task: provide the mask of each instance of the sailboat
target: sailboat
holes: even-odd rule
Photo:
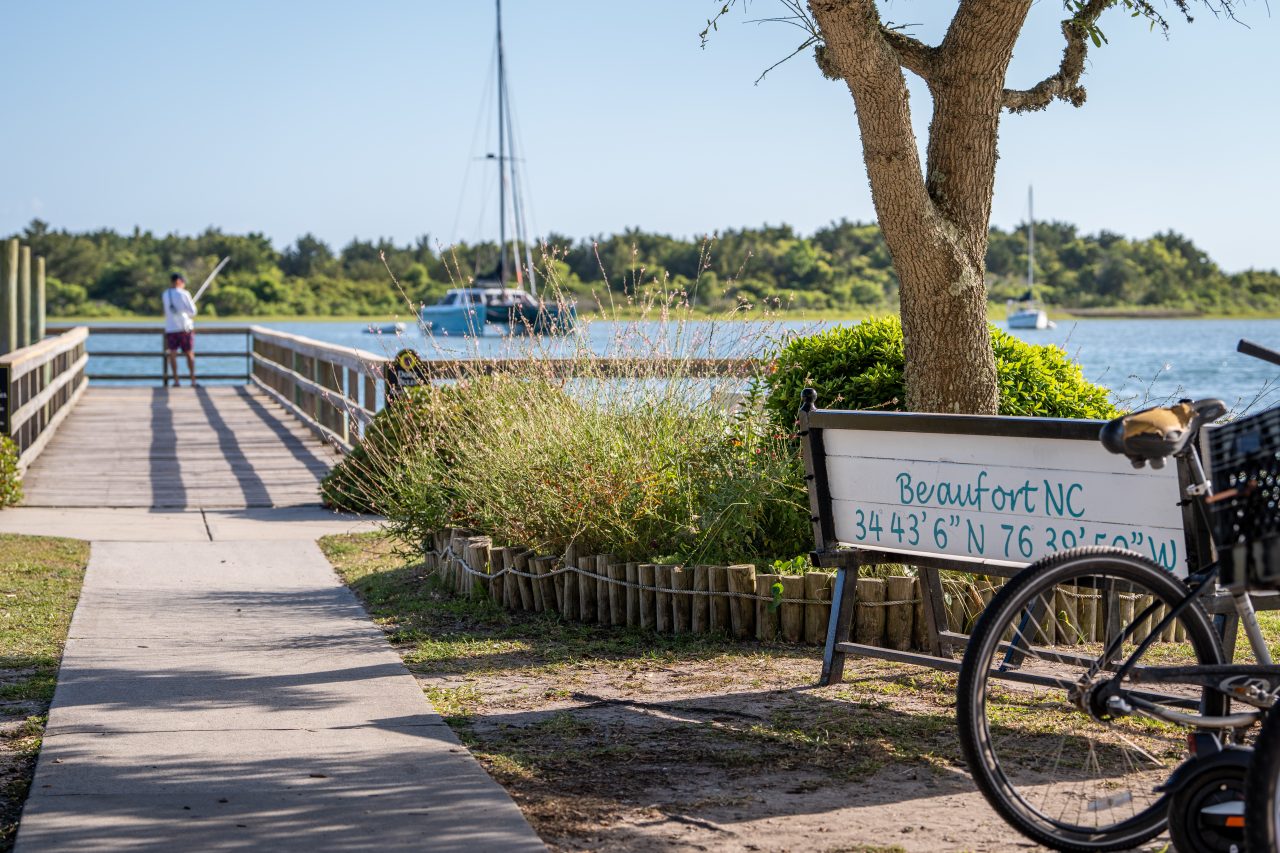
[[[515,146],[504,55],[501,0],[495,0],[496,24],[498,151],[485,159],[496,161],[499,171],[499,253],[495,269],[485,275],[478,275],[470,287],[449,289],[437,304],[422,306],[420,318],[425,329],[438,334],[477,336],[489,334],[543,334],[567,332],[576,324],[576,311],[572,305],[556,302],[546,303],[538,298],[537,283],[526,227],[517,162],[513,154]],[[508,246],[508,219],[513,227],[513,238]]]
[[[1046,312],[1034,293],[1034,238],[1033,188],[1028,188],[1028,224],[1027,228],[1028,242],[1027,291],[1017,299],[1009,299],[1006,303],[1008,329],[1032,329],[1041,330],[1054,328],[1055,324],[1050,321]]]

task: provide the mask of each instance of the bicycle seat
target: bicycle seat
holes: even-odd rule
[[[1166,458],[1182,453],[1204,424],[1219,418],[1228,411],[1224,403],[1216,398],[1196,401],[1183,400],[1173,406],[1151,408],[1119,417],[1108,422],[1100,431],[1100,441],[1108,451],[1126,456],[1137,469],[1148,463],[1154,468],[1162,468]]]

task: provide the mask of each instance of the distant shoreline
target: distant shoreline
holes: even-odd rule
[[[1121,307],[1109,308],[1066,308],[1046,306],[1050,319],[1057,321],[1108,319],[1134,319],[1157,320],[1171,319],[1248,320],[1280,319],[1280,315],[1269,313],[1214,314],[1182,309]],[[882,307],[863,311],[748,311],[729,314],[698,310],[671,310],[672,321],[705,320],[780,322],[856,322],[897,312]],[[208,317],[204,323],[248,325],[284,322],[385,324],[398,321],[410,326],[417,325],[417,318],[408,312],[386,316],[335,315],[288,315]],[[81,324],[146,323],[161,324],[162,318],[155,315],[122,314],[104,317],[47,317],[47,325],[61,327]],[[661,313],[657,311],[644,313],[638,310],[614,309],[602,313],[589,310],[580,312],[581,319],[632,322],[645,319],[658,320]],[[1001,326],[1005,318],[1004,306],[991,303],[987,320]]]

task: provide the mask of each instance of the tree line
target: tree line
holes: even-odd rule
[[[263,234],[234,235],[211,228],[198,235],[158,235],[138,229],[124,235],[109,229],[75,233],[34,220],[17,236],[47,259],[50,315],[101,317],[156,314],[171,271],[181,271],[195,287],[224,255],[233,258],[203,301],[202,311],[211,316],[377,316],[406,313],[408,303],[434,302],[450,287],[462,286],[498,263],[492,242],[441,247],[425,236],[408,244],[354,239],[338,250],[309,233],[280,250]],[[858,313],[897,308],[899,283],[879,229],[874,225],[840,220],[805,236],[786,225],[726,230],[706,238],[686,239],[634,229],[582,240],[551,233],[534,251],[536,270],[544,287],[551,283],[588,310],[603,301],[616,305],[657,292],[715,313],[743,306]],[[1188,238],[1172,231],[1137,240],[1108,231],[1084,235],[1068,222],[1035,222],[1035,268],[1036,294],[1052,305],[1067,308],[1137,308],[1222,313],[1280,312],[1280,273],[1273,269],[1228,274]],[[1025,227],[1009,231],[991,228],[986,259],[988,292],[995,303],[1026,291],[1027,242]]]

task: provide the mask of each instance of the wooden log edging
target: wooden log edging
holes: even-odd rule
[[[759,574],[754,566],[678,566],[618,561],[610,555],[583,555],[573,545],[562,555],[540,555],[526,548],[496,546],[491,538],[460,529],[435,532],[424,543],[424,567],[459,595],[488,598],[511,612],[556,613],[560,618],[605,626],[638,628],[671,634],[720,634],[740,640],[775,641],[823,645],[827,634],[834,574],[814,570],[801,575]],[[857,642],[902,650],[928,651],[928,634],[919,578],[902,575],[881,578],[858,577],[852,631]],[[1106,602],[1098,591],[1079,587],[1060,587],[1042,627],[1047,642],[1070,645],[1102,640],[1106,610],[1114,608],[1122,620],[1147,606],[1134,595],[1121,593]],[[1004,580],[978,576],[967,582],[947,578],[945,608],[950,630],[966,632]],[[1166,628],[1160,639],[1166,642],[1185,641],[1185,632],[1177,625]]]

